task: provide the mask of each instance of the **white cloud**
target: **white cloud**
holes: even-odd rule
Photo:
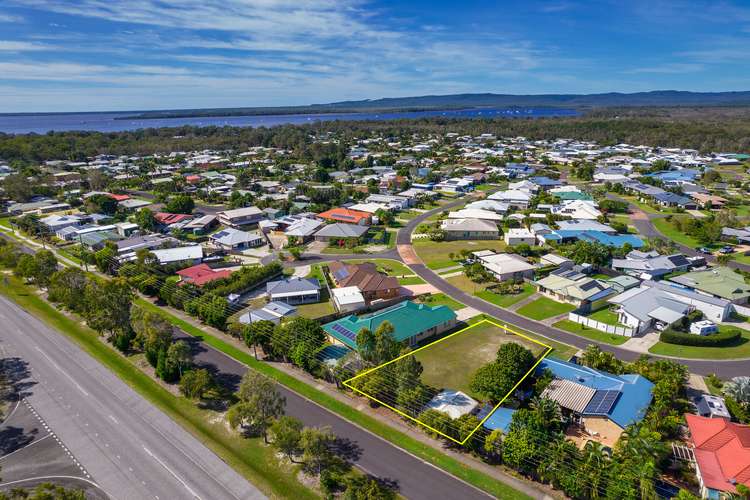
[[[20,23],[24,21],[23,17],[19,16],[1,13],[0,14],[0,23]]]
[[[8,40],[0,40],[0,52],[21,52],[38,51],[51,50],[52,47],[42,44],[29,42]]]

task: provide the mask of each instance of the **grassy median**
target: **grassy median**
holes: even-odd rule
[[[243,439],[233,432],[228,431],[221,421],[215,423],[216,413],[200,409],[192,402],[184,398],[175,396],[145,374],[119,353],[99,339],[97,333],[63,314],[37,295],[33,289],[14,277],[8,276],[7,286],[0,287],[1,293],[18,304],[31,314],[69,337],[88,353],[109,369],[131,387],[191,433],[206,446],[216,453],[219,457],[270,497],[297,499],[319,498],[317,493],[300,484],[296,478],[297,468],[280,466],[272,449],[263,445],[262,439]]]
[[[414,455],[499,498],[531,498],[506,484],[450,457],[426,444],[422,443],[395,429],[318,390],[288,374],[256,359],[250,354],[204,331],[145,300],[139,300],[138,304],[156,313],[160,314],[169,322],[192,336],[199,338],[207,344],[275,380],[292,390],[354,423],[383,438]]]

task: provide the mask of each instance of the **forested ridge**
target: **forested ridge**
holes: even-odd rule
[[[255,146],[278,147],[302,151],[312,143],[314,135],[331,131],[344,141],[376,134],[397,137],[409,137],[414,133],[428,133],[443,134],[449,132],[474,135],[492,133],[499,137],[525,136],[530,139],[551,139],[564,138],[596,141],[603,145],[625,143],[669,147],[693,148],[705,152],[750,152],[750,108],[633,108],[594,110],[584,116],[525,119],[458,119],[437,117],[394,121],[333,121],[302,125],[284,125],[270,128],[230,127],[198,127],[188,126],[108,133],[94,132],[51,132],[47,134],[9,135],[0,133],[0,158],[5,160],[40,161],[54,159],[80,160],[99,154],[132,154],[137,155],[208,149],[228,149],[241,150]]]

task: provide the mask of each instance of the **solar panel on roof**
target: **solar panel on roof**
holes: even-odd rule
[[[334,324],[331,329],[338,333],[351,340],[354,341],[356,340],[356,335],[352,332],[339,324]]]
[[[608,414],[612,409],[620,394],[620,391],[610,390],[597,390],[589,402],[584,410],[584,413],[595,414]]]
[[[338,281],[344,278],[349,274],[347,269],[343,268],[338,270],[333,273],[337,281]]]

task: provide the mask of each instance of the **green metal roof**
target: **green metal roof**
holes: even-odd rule
[[[556,196],[562,200],[594,200],[589,194],[583,192],[575,191],[564,191],[562,192],[558,192],[552,193]]]
[[[750,286],[744,280],[743,276],[738,274],[728,267],[720,266],[704,271],[696,271],[671,278],[671,281],[726,299],[731,301],[748,297],[750,297]]]
[[[404,341],[429,329],[440,325],[456,318],[455,313],[448,307],[444,305],[433,307],[408,301],[404,301],[396,305],[362,316],[351,315],[323,325],[323,329],[330,335],[353,349],[357,349],[356,338],[357,333],[364,328],[374,331],[386,320],[394,326],[394,338],[400,342]]]

